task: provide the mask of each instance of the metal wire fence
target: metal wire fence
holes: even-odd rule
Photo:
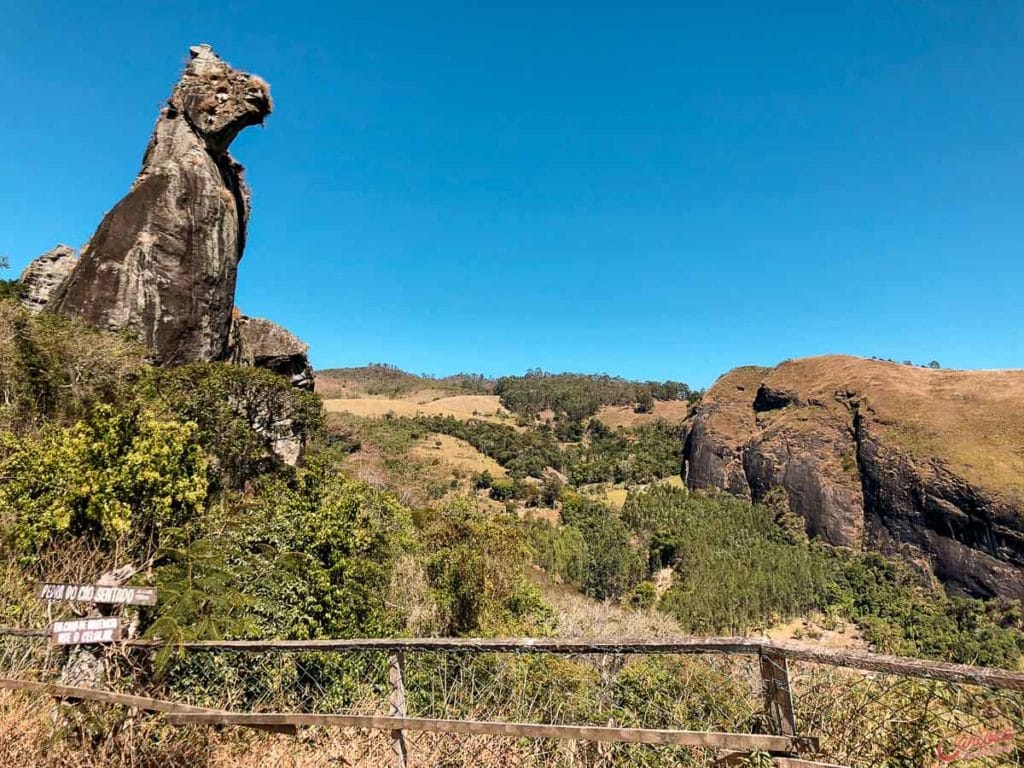
[[[531,643],[505,650],[473,646],[389,648],[339,645],[328,649],[210,646],[172,648],[128,643],[99,648],[58,649],[39,637],[0,636],[0,677],[90,687],[225,712],[384,716],[394,715],[443,721],[484,721],[753,734],[809,735],[821,740],[818,755],[806,759],[861,768],[948,765],[970,768],[1024,765],[1024,676],[949,680],[914,661],[909,673],[853,668],[859,659],[846,659],[843,666],[810,653],[791,655],[753,643],[691,648],[684,653],[624,642],[550,649]],[[248,745],[249,765],[397,765],[404,749],[408,766],[707,766],[728,758],[728,748],[612,743],[486,734],[452,734],[405,730],[313,728],[289,737],[250,732],[215,733],[198,724],[173,729],[158,718],[96,704],[69,704],[44,697],[0,693],[0,709],[25,711],[51,725],[48,738],[76,744],[83,755],[100,745],[111,754],[130,749],[135,764],[194,764],[195,754],[232,753],[231,743]],[[290,757],[273,758],[273,743],[287,737]],[[396,701],[396,667],[403,696]],[[286,762],[308,749],[304,762]],[[733,759],[759,760],[758,754]]]

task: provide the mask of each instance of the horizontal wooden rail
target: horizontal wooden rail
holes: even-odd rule
[[[376,638],[297,640],[222,640],[180,643],[180,648],[196,651],[329,651],[448,652],[453,653],[476,652],[578,654],[642,654],[759,653],[766,641],[744,638],[689,638],[667,639],[623,638],[595,640],[574,638],[496,638],[429,637],[425,638]],[[165,644],[159,640],[131,640],[124,645],[140,647],[159,647]]]
[[[841,651],[759,638],[727,637],[693,637],[658,639],[630,638],[595,639],[563,638],[377,638],[302,640],[223,640],[180,643],[176,646],[189,651],[286,652],[320,651],[325,652],[418,652],[473,653],[484,652],[578,654],[768,654],[794,660],[867,671],[975,685],[996,689],[1024,691],[1024,673],[1007,670],[853,651]],[[129,640],[120,644],[127,647],[158,648],[168,644],[160,640]],[[0,635],[10,632],[0,628]]]
[[[29,637],[39,637],[44,638],[49,636],[49,630],[45,629],[28,629],[4,627],[0,629],[0,636]]]
[[[57,697],[94,701],[131,707],[145,711],[168,713],[216,713],[220,711],[171,701],[88,688],[9,678],[0,678],[0,689],[22,691],[45,694]]]
[[[95,689],[11,678],[0,678],[0,690],[22,691],[47,695],[55,697],[96,702],[130,707],[147,712],[216,715],[227,715],[226,711],[195,706],[172,701]],[[288,733],[295,733],[294,727],[267,726],[259,726],[260,729]]]
[[[402,651],[409,652],[422,651],[460,653],[475,652],[582,654],[588,653],[647,654],[770,654],[794,660],[868,671],[983,686],[994,689],[1024,690],[1024,673],[1006,670],[862,652],[833,650],[756,638],[731,638],[619,639],[597,640],[569,638],[366,638],[354,639],[254,641],[207,641],[182,644],[182,648],[195,651]],[[147,647],[163,645],[160,641],[128,641],[127,645]]]
[[[801,736],[783,736],[735,733],[549,724],[457,720],[361,715],[278,713],[178,713],[168,715],[167,720],[174,725],[301,726],[318,726],[360,728],[394,731],[421,731],[467,735],[482,735],[685,746],[725,749],[807,753],[817,751],[818,739]]]

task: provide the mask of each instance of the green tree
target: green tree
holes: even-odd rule
[[[514,631],[546,631],[553,620],[551,610],[543,603],[534,587],[525,581],[524,574],[530,559],[525,533],[514,517],[487,517],[463,501],[454,503],[430,516],[421,528],[426,556],[426,571],[441,613],[445,634],[457,635]]]
[[[650,389],[645,388],[638,389],[636,403],[633,410],[637,413],[651,413],[654,409],[654,398]]]

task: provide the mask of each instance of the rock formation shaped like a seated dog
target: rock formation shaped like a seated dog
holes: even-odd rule
[[[204,44],[190,49],[191,59],[159,117],[143,159],[142,168],[130,191],[105,217],[85,248],[76,267],[54,296],[46,309],[81,318],[100,328],[129,331],[154,350],[157,363],[170,364],[224,359],[228,356],[237,269],[244,248],[250,201],[241,166],[228,153],[228,146],[243,128],[262,123],[272,108],[269,87],[262,79],[233,69]]]

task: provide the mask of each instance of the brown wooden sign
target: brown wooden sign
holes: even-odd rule
[[[36,596],[44,600],[57,601],[86,602],[108,604],[147,605],[155,605],[157,601],[157,589],[150,587],[111,586],[93,585],[49,583],[39,583],[36,589]]]
[[[51,640],[58,645],[73,645],[115,642],[121,638],[121,627],[119,617],[98,617],[96,618],[78,619],[54,622],[51,626]]]

